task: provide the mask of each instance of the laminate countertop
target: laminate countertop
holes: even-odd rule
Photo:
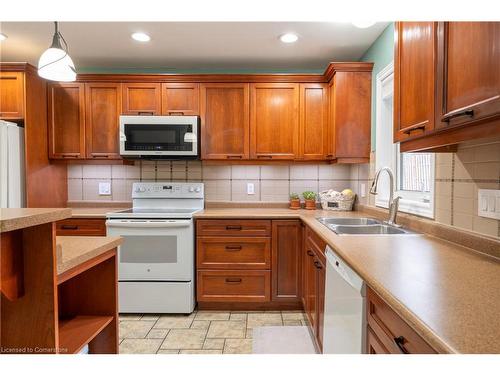
[[[56,243],[57,273],[59,275],[65,272],[112,249],[113,249],[120,245],[123,241],[122,237],[103,237],[69,236],[56,236]]]
[[[0,232],[6,232],[44,224],[68,218],[72,215],[71,209],[67,208],[0,208]]]
[[[318,221],[317,217],[333,216],[346,217],[367,217],[366,213],[356,212],[310,211],[301,210],[253,208],[210,208],[195,214],[196,219],[235,218],[260,219],[269,218],[281,219],[294,218],[300,219],[313,230],[346,262],[417,332],[437,351],[443,353],[500,353],[500,259],[476,252],[471,249],[428,235],[386,236],[374,235],[366,236],[338,236]]]

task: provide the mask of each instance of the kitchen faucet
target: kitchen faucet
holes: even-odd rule
[[[398,227],[401,225],[396,224],[396,219],[399,205],[399,201],[401,197],[399,196],[395,198],[393,197],[394,193],[394,176],[390,168],[386,166],[379,169],[376,173],[370,190],[370,194],[377,195],[378,182],[381,172],[385,170],[389,174],[390,184],[389,203],[388,201],[389,209],[389,217],[387,221],[384,222],[390,225]]]

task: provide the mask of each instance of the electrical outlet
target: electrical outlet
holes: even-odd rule
[[[490,218],[500,220],[500,190],[486,189],[478,189],[478,216]]]
[[[255,193],[254,187],[254,183],[247,183],[247,194],[250,195],[254,195]]]
[[[361,183],[360,186],[360,193],[361,197],[366,197],[366,185],[365,183]]]
[[[105,182],[103,183],[99,183],[99,195],[111,195],[111,185],[109,182]]]

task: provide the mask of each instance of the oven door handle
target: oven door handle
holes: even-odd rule
[[[169,221],[117,221],[109,220],[105,223],[107,227],[122,228],[172,228],[187,227],[191,225],[191,220],[183,221],[173,221],[175,222]]]

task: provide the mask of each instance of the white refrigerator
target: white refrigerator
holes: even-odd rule
[[[16,208],[25,207],[25,191],[24,168],[24,129],[15,123],[0,120],[0,208]]]

